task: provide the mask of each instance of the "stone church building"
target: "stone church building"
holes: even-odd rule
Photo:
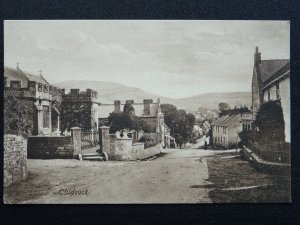
[[[60,117],[61,90],[51,85],[41,74],[37,75],[23,71],[17,65],[17,69],[6,67],[4,69],[4,76],[5,90],[11,90],[21,101],[24,106],[26,113],[25,117],[28,123],[29,128],[33,135],[38,135],[42,134],[47,135],[51,133],[59,133],[60,129],[60,123],[59,125]]]
[[[254,56],[254,64],[252,82],[252,101],[253,119],[255,119],[256,112],[263,103],[272,100],[280,100],[282,108],[285,125],[285,141],[290,143],[290,59],[276,59],[262,60],[258,47],[256,49]]]

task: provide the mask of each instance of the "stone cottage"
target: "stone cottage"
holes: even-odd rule
[[[33,135],[43,134],[48,135],[53,132],[59,133],[60,129],[60,112],[61,94],[61,90],[53,86],[43,77],[41,73],[37,75],[23,71],[17,65],[17,69],[6,67],[4,69],[4,74],[5,90],[9,90],[13,92],[21,101],[24,106],[26,112],[25,116],[31,131]]]
[[[253,119],[255,119],[255,116],[258,109],[263,103],[272,100],[280,100],[282,108],[285,125],[285,141],[290,143],[290,59],[281,59],[261,60],[261,54],[257,46],[254,56],[254,65],[252,81],[252,99]]]
[[[238,115],[231,115],[233,116],[226,115],[221,117],[217,120],[211,124],[213,146],[218,147],[222,147],[227,149],[236,146],[237,144],[240,140],[238,134],[242,129],[242,125],[241,121],[242,115],[240,114],[236,114]]]

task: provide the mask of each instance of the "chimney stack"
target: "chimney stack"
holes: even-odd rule
[[[120,108],[120,104],[121,104],[120,100],[114,100],[114,112],[120,112],[121,111]]]
[[[254,64],[257,65],[261,63],[261,52],[260,54],[259,49],[257,45],[256,50],[254,56]]]
[[[134,100],[126,100],[126,104],[132,104],[130,105],[134,104]]]

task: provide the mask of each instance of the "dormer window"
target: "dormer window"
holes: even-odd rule
[[[52,94],[52,87],[50,85],[49,89],[49,93]]]
[[[48,88],[45,84],[44,88],[44,92],[47,93],[48,92]]]

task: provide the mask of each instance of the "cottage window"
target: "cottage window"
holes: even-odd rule
[[[11,81],[11,88],[16,89],[21,88],[21,81]]]
[[[279,83],[276,83],[276,99],[279,100],[280,98],[280,90]]]
[[[52,94],[52,87],[50,85],[49,89],[49,93]]]
[[[43,106],[43,127],[45,128],[49,128],[49,106]]]
[[[48,88],[45,84],[44,88],[44,92],[47,93],[48,92]]]

